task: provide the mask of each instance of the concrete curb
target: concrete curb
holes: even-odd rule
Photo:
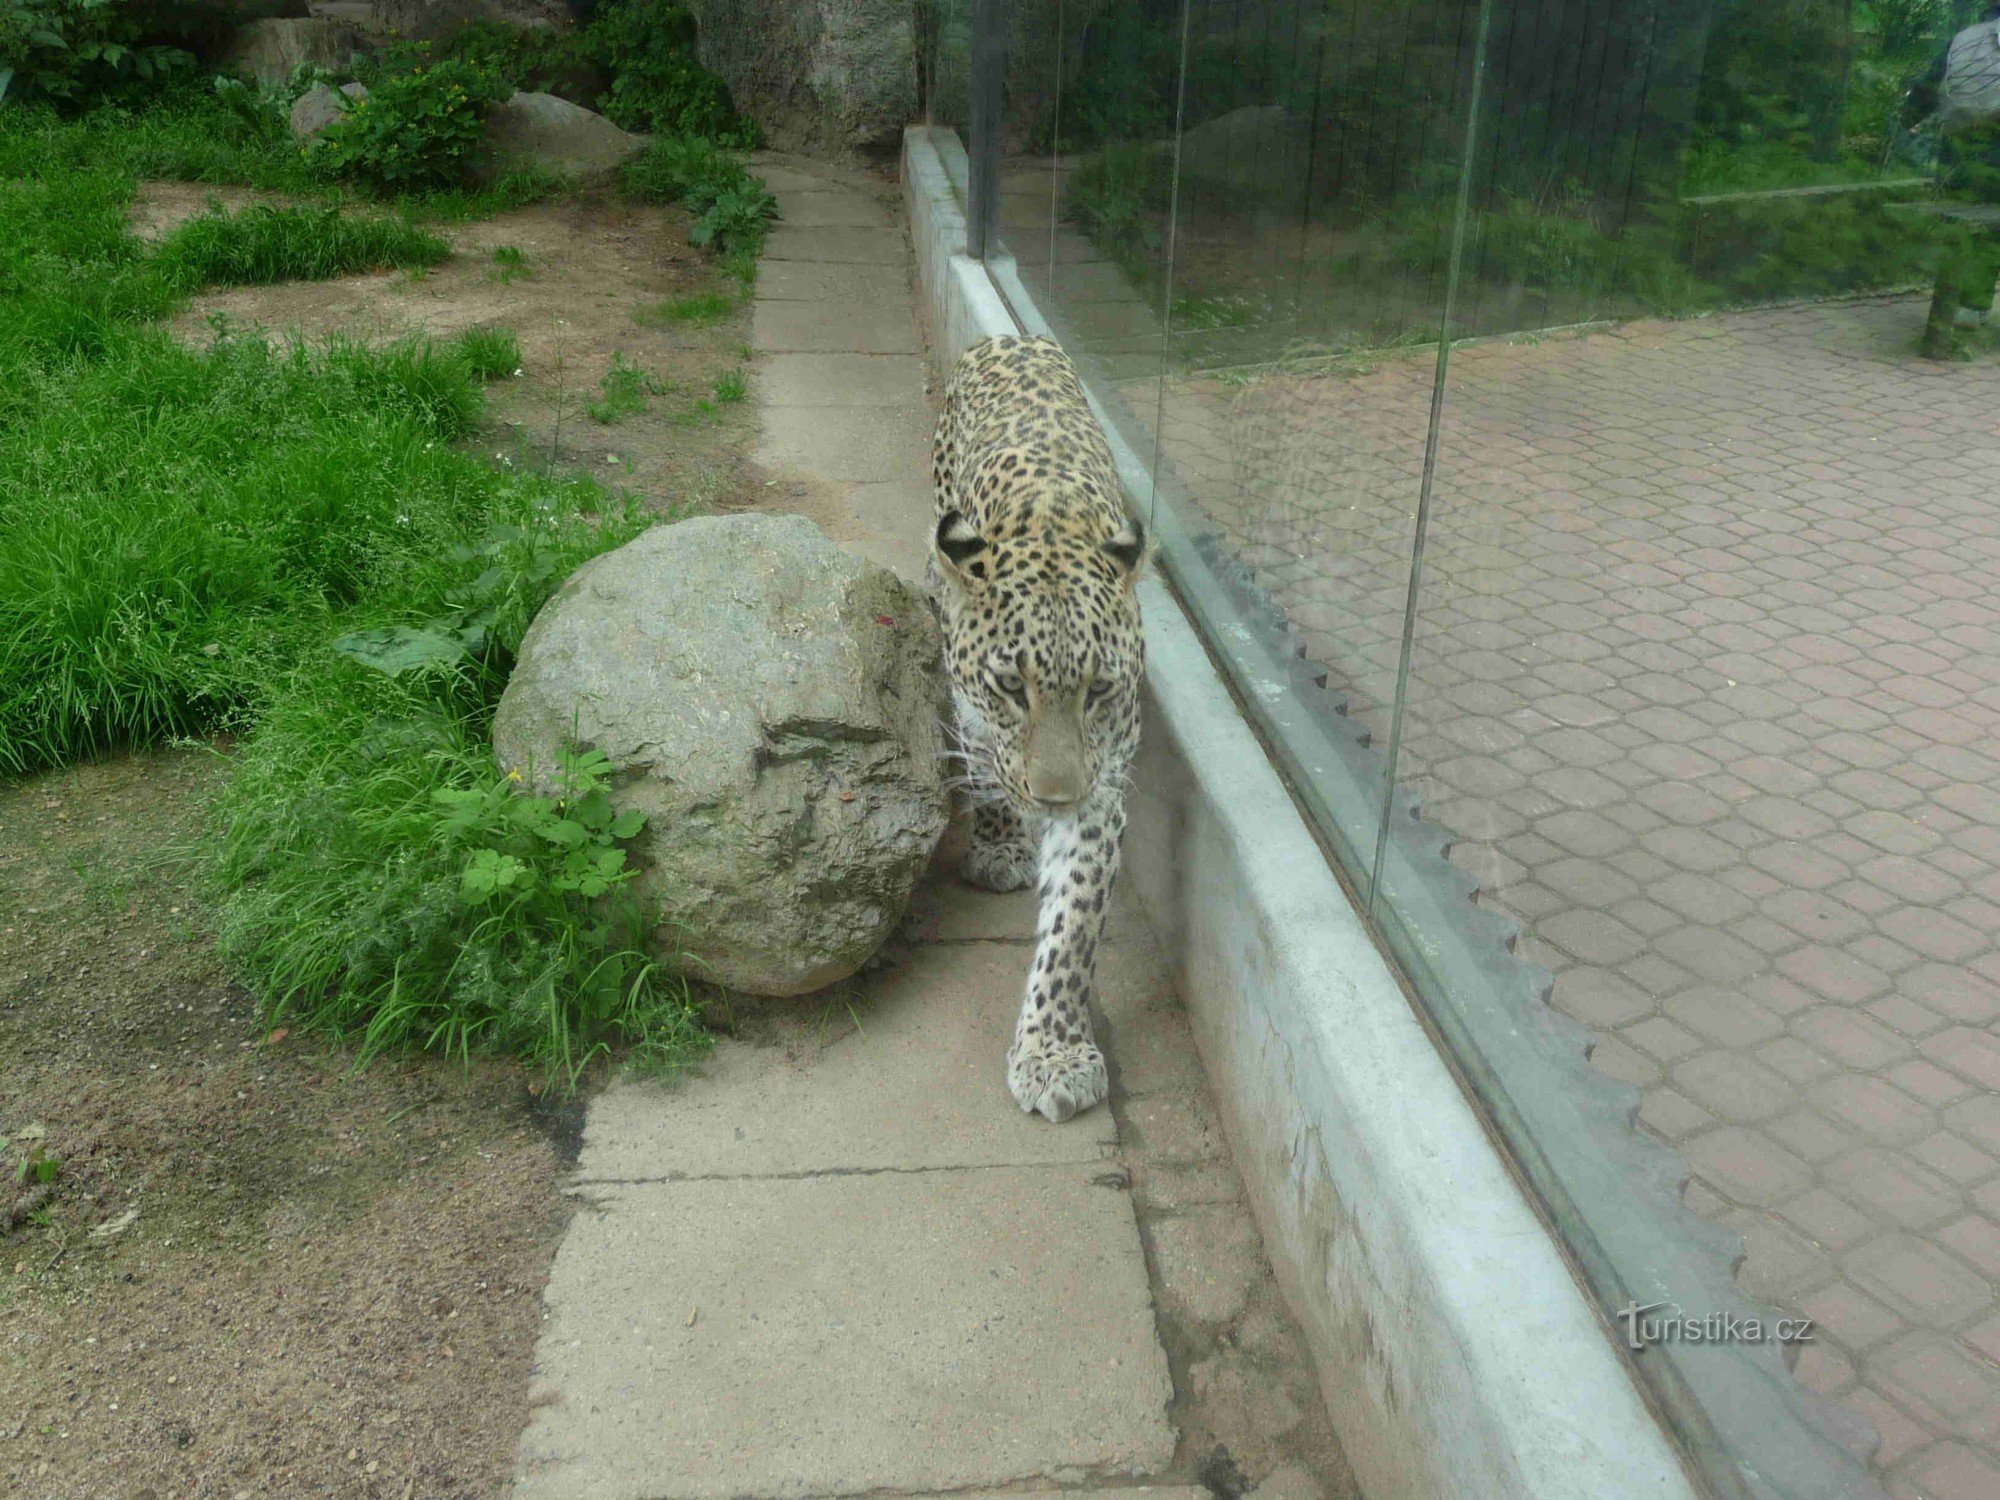
[[[1159,933],[1178,946],[1172,955],[1272,1261],[1313,1347],[1328,1405],[1357,1476],[1372,1494],[1512,1498],[1691,1496],[1697,1492],[1588,1299],[1445,1064],[1170,592],[1152,580],[1144,586],[1150,663],[1147,740],[1132,809],[1130,870]],[[988,333],[1046,330],[1008,265],[984,266],[963,255],[964,222],[950,183],[956,137],[920,126],[905,133],[904,180],[926,308],[944,361]],[[1129,484],[1146,472],[1108,424]]]

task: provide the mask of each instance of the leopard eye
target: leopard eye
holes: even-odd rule
[[[1110,693],[1115,685],[1111,680],[1099,678],[1093,681],[1087,691],[1087,702],[1097,702]]]
[[[996,673],[995,682],[1002,692],[1018,701],[1025,701],[1025,685],[1021,677],[1011,672]]]

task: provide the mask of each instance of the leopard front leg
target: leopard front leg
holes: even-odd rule
[[[1103,929],[1111,888],[1117,874],[1125,815],[1122,793],[1098,791],[1075,817],[1047,823],[1040,848],[1040,903],[1035,956],[1008,1064],[1008,1086],[1020,1108],[1059,1123],[1103,1100],[1109,1092],[1105,1060],[1095,1042],[1090,1010],[1097,948]]]

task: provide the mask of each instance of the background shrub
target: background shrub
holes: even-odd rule
[[[769,223],[777,217],[776,199],[744,167],[740,159],[703,138],[688,136],[660,136],[624,169],[626,191],[641,200],[656,203],[681,203],[694,218],[689,237],[694,244],[710,247],[731,260],[740,274],[748,274],[762,246]]]
[[[696,27],[685,7],[665,0],[620,0],[599,7],[585,34],[585,47],[612,77],[610,89],[600,100],[600,109],[624,130],[698,136],[729,145],[752,147],[762,144],[762,133],[755,121],[737,114],[724,83],[695,58]]]
[[[487,106],[508,92],[504,81],[491,72],[464,60],[449,58],[435,64],[380,76],[368,95],[326,128],[312,148],[317,163],[333,174],[356,177],[380,187],[394,189],[442,187],[462,180],[478,143]]]
[[[155,84],[192,72],[196,58],[184,49],[149,41],[155,19],[149,7],[112,0],[0,0],[0,102],[48,101],[71,107],[121,92],[131,86]]]

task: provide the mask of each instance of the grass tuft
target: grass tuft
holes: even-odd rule
[[[345,215],[335,208],[252,206],[234,214],[214,210],[181,224],[161,244],[155,258],[175,286],[187,290],[215,286],[267,284],[287,280],[319,280],[374,270],[433,266],[450,257],[450,246],[442,238],[398,219]]]

